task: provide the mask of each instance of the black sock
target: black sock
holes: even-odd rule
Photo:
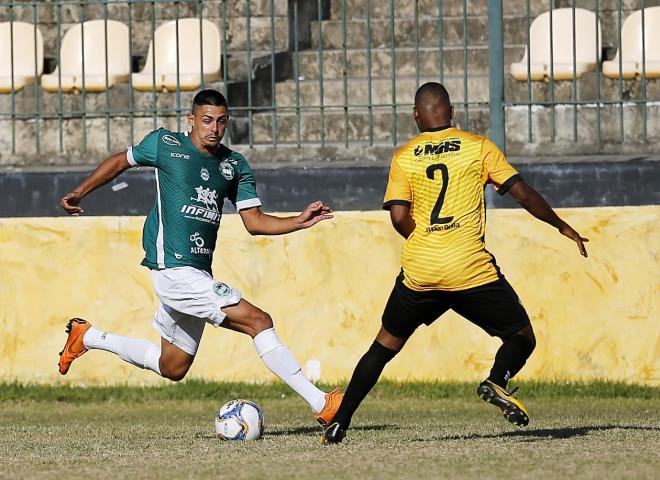
[[[487,379],[503,388],[506,388],[508,381],[516,375],[522,368],[533,351],[535,346],[531,340],[522,335],[513,335],[505,340],[497,352],[495,358],[494,364]]]
[[[363,400],[376,383],[385,366],[398,352],[385,347],[376,341],[374,341],[370,348],[360,360],[357,365],[354,371],[340,406],[332,422],[339,422],[343,429],[347,429],[350,424],[353,415]]]

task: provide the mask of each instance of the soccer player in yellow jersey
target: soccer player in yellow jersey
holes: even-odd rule
[[[583,238],[556,214],[541,195],[525,183],[495,144],[485,137],[451,127],[453,108],[444,85],[431,81],[417,89],[413,113],[420,133],[393,155],[383,207],[389,210],[393,226],[406,240],[402,255],[402,267],[383,313],[382,326],[370,348],[358,363],[339,409],[322,437],[324,444],[341,442],[357,408],[377,381],[385,365],[400,351],[417,327],[423,324],[429,325],[448,310],[452,309],[493,336],[501,338],[503,342],[495,357],[494,364],[487,379],[478,386],[477,395],[500,408],[507,420],[519,426],[526,426],[529,420],[526,408],[506,387],[509,380],[519,372],[534,349],[536,341],[530,320],[516,293],[500,272],[494,258],[485,248],[485,211],[484,188],[490,182],[502,196],[508,191],[531,215],[557,228],[559,232],[575,242],[581,255],[587,256]]]

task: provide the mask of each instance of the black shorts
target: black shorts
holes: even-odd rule
[[[400,338],[408,338],[421,324],[430,325],[450,308],[492,336],[506,338],[530,324],[529,318],[516,293],[504,277],[484,285],[460,291],[442,291],[438,290],[419,292],[410,289],[403,284],[403,274],[401,273],[396,280],[383,314],[382,321],[383,327],[391,334]]]

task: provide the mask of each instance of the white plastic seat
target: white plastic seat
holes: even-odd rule
[[[610,78],[619,78],[620,74],[625,80],[645,75],[649,78],[660,78],[660,6],[644,8],[644,43],[642,39],[642,19],[641,10],[634,11],[623,23],[621,34],[621,44],[613,60],[603,62],[602,68],[604,75]],[[619,61],[621,57],[621,73],[619,69]],[[641,49],[644,44],[644,53]]]
[[[34,83],[36,78],[42,75],[44,59],[42,35],[40,29],[36,27],[36,45],[35,41],[35,26],[29,23],[21,22],[0,22],[0,93],[12,93],[12,68],[13,70],[13,91],[18,92],[25,86]],[[12,61],[12,28],[13,30],[13,66]]]
[[[200,87],[202,80],[202,71],[201,52],[203,52],[203,70],[205,82],[210,82],[220,79],[221,51],[220,31],[210,20],[201,20],[203,50],[200,46],[200,18],[184,18],[178,20],[178,38],[179,42],[178,55],[179,72],[178,77],[180,90],[194,90]],[[177,90],[177,44],[176,21],[170,21],[158,27],[154,34],[154,39],[150,43],[146,60],[143,70],[132,75],[133,88],[140,91],[173,91]],[[155,76],[153,70],[155,58]]]
[[[551,42],[550,27],[550,11],[542,13],[532,23],[530,27],[529,53],[526,48],[524,55],[520,62],[511,64],[511,74],[516,80],[525,81],[529,79],[533,81],[540,81],[552,76],[554,80],[569,80],[580,77],[586,72],[595,70],[600,59],[601,43],[601,34],[600,21],[597,29],[595,13],[588,10],[579,8],[575,8],[575,68],[573,54],[573,8],[568,8],[552,9],[552,71],[551,73],[550,49]],[[528,54],[530,62],[528,73]]]
[[[58,87],[61,77],[61,90],[66,93],[84,90],[92,92],[101,92],[106,90],[106,44],[105,19],[85,21],[82,26],[78,24],[69,29],[63,37],[60,52],[60,64],[53,73],[42,76],[41,82],[42,88],[49,92],[58,92]],[[128,27],[124,23],[112,20],[107,20],[107,86],[127,82],[130,71],[130,65],[129,44],[130,40]],[[84,48],[84,83],[83,80],[83,46]],[[82,32],[84,29],[84,46]]]

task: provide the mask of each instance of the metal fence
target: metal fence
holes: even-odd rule
[[[660,73],[657,66],[652,73],[646,70],[648,49],[652,51],[653,59],[658,57],[660,35],[650,31],[660,27],[660,2],[645,0],[634,2],[595,0],[588,2],[577,2],[573,0],[562,2],[535,2],[525,0],[524,12],[526,33],[531,31],[532,23],[539,14],[539,9],[550,12],[548,34],[550,38],[568,35],[572,40],[570,44],[569,61],[573,71],[578,71],[579,28],[592,27],[595,38],[592,48],[594,66],[586,76],[574,75],[569,79],[555,80],[555,42],[549,42],[547,83],[544,95],[534,96],[532,76],[528,74],[524,81],[524,95],[519,87],[517,99],[505,98],[505,106],[524,106],[527,114],[526,142],[534,143],[533,126],[533,106],[545,107],[549,112],[549,127],[545,133],[549,142],[555,142],[557,135],[557,107],[568,107],[571,113],[563,120],[570,120],[570,141],[579,142],[579,107],[588,107],[595,113],[590,117],[589,134],[595,135],[595,145],[605,142],[623,143],[630,139],[625,136],[625,129],[639,133],[634,140],[644,144],[649,144],[649,106],[653,106],[653,113],[657,115],[657,102],[660,98],[657,79]],[[558,10],[555,6],[568,12],[571,19],[568,30],[557,28],[553,21]],[[607,121],[617,123],[617,133],[605,139],[603,133],[603,109],[609,113]],[[624,58],[621,47],[636,41],[640,57]],[[591,7],[592,16],[591,23],[581,24],[575,17],[580,8]],[[631,121],[624,118],[624,108],[630,108],[642,118]],[[622,37],[624,20],[631,20],[627,38]],[[558,96],[556,91],[563,86],[570,86],[570,91]],[[528,54],[525,59],[528,73],[532,70],[531,59]],[[531,36],[527,34],[525,48],[529,51],[531,47]],[[631,60],[637,64],[635,73],[628,71]],[[615,65],[609,68],[609,75],[603,76],[605,64]],[[653,138],[658,139],[657,124],[654,124]],[[630,32],[635,32],[636,38],[631,38]],[[500,65],[490,65],[497,70]],[[489,2],[493,5],[499,2]]]
[[[25,0],[0,3],[0,60],[0,133],[0,145],[7,146],[0,161],[39,164],[41,153],[82,157],[89,151],[108,152],[135,142],[149,130],[161,125],[182,131],[194,92],[210,86],[224,92],[230,103],[233,119],[227,143],[249,146],[352,145],[399,144],[417,132],[410,112],[415,88],[425,81],[440,81],[448,87],[456,108],[456,123],[463,128],[490,134],[496,142],[519,154],[551,145],[578,152],[647,150],[660,135],[658,119],[659,82],[647,68],[647,57],[657,62],[660,42],[653,43],[660,28],[659,2],[650,0],[537,1],[397,0],[187,0],[103,0],[57,1]],[[578,50],[581,25],[577,21],[583,9],[593,12],[594,61],[584,74],[572,74],[568,80],[557,80],[557,52],[555,42],[549,41],[548,68],[539,81],[533,79],[539,50],[529,32],[542,13],[549,12],[549,38],[572,37],[572,60],[561,67],[576,72],[583,63]],[[641,71],[626,79],[627,60],[621,52],[623,24],[638,9],[641,14]],[[122,43],[109,37],[109,23],[120,22],[127,27],[129,72],[116,84],[108,62]],[[63,71],[63,65],[76,65],[76,61],[64,58],[68,32],[78,26],[77,69]],[[160,53],[159,27],[173,20],[172,51]],[[89,67],[102,58],[104,79],[90,91]],[[602,64],[618,51],[618,75],[604,77]],[[210,21],[219,38],[219,48],[210,49],[205,22]],[[526,79],[514,80],[509,67],[514,61],[526,67]],[[554,13],[566,8],[572,20],[568,34]],[[102,28],[94,27],[102,42],[86,37],[92,19],[102,19]],[[210,50],[219,59],[217,72],[204,71]],[[30,39],[17,36],[22,22],[31,25]],[[197,72],[181,69],[190,59],[199,57]],[[199,28],[182,32],[184,19],[198,21]],[[151,87],[145,90],[134,82],[151,74]],[[34,55],[16,54],[27,41],[33,46]],[[162,70],[169,54],[174,66],[171,71]],[[167,86],[159,85],[160,76],[175,78]],[[18,71],[20,62],[31,64],[31,72]],[[43,37],[44,60],[39,58],[38,42]]]

